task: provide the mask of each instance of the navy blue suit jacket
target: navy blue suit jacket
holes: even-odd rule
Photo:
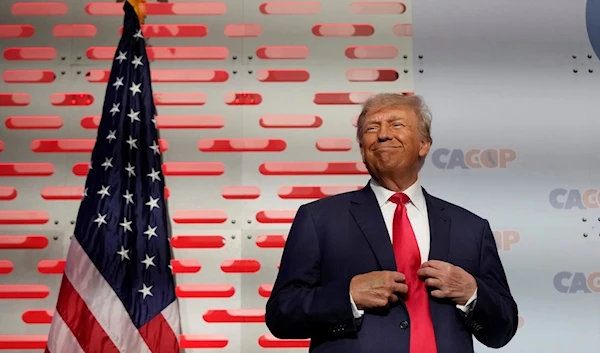
[[[396,270],[393,248],[376,197],[368,185],[362,189],[325,198],[303,205],[299,208],[289,233],[272,293],[266,305],[266,324],[273,335],[282,339],[311,339],[310,352],[318,353],[409,353],[410,321],[403,301],[385,308],[372,310],[367,309],[361,319],[354,319],[350,302],[349,286],[352,276],[378,270]],[[448,262],[461,267],[474,276],[478,287],[477,301],[473,310],[467,317],[448,300],[430,297],[430,308],[439,353],[473,353],[473,337],[488,347],[498,348],[507,344],[516,333],[518,321],[517,306],[512,297],[488,221],[462,208],[434,197],[423,190],[428,210],[431,242],[429,258]]]

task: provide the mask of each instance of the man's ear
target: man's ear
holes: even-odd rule
[[[428,154],[430,150],[432,144],[432,140],[430,139],[425,139],[421,141],[421,147],[419,152],[419,156],[422,158],[426,157]]]

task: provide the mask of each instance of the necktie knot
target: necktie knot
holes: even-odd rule
[[[403,205],[409,202],[410,202],[410,200],[409,196],[404,193],[396,193],[389,198],[390,201],[399,205]]]

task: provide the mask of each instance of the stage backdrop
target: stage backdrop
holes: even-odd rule
[[[356,117],[365,98],[375,92],[413,92],[423,95],[433,110],[433,149],[422,172],[422,184],[432,193],[469,209],[490,220],[521,316],[517,337],[501,352],[592,353],[600,348],[600,221],[599,202],[600,0],[454,1],[357,2],[346,0],[299,2],[263,2],[256,0],[230,0],[222,2],[150,2],[145,35],[149,40],[158,125],[165,143],[164,164],[173,229],[172,247],[179,262],[176,270],[186,352],[306,352],[306,341],[278,341],[264,326],[264,305],[272,287],[286,234],[298,206],[311,200],[364,186],[368,179],[354,139]],[[108,73],[122,22],[122,3],[72,0],[39,3],[7,0],[0,2],[0,106],[2,123],[0,143],[0,348],[13,352],[41,351],[48,329],[94,141]],[[491,352],[478,344],[477,352]]]

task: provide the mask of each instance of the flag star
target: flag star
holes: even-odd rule
[[[118,56],[115,60],[118,60],[120,64],[121,62],[122,64],[122,61],[127,59],[126,55],[127,53],[128,52],[123,52],[119,51],[119,55]]]
[[[130,150],[134,148],[137,149],[137,145],[136,144],[137,139],[133,139],[132,136],[129,136],[129,138],[126,142],[130,145]]]
[[[155,171],[153,167],[152,170],[152,172],[148,174],[147,175],[147,176],[152,178],[152,182],[156,180],[161,180],[159,176],[160,171]]]
[[[152,237],[153,236],[157,237],[156,231],[157,227],[150,227],[148,224],[148,230],[143,233],[146,235],[148,235],[148,239],[149,241]]]
[[[121,250],[116,253],[121,256],[121,261],[122,261],[126,258],[127,260],[131,260],[130,259],[128,254],[130,250],[125,250],[123,246],[121,246]]]
[[[156,119],[154,118],[152,119],[151,120],[156,128],[157,125],[156,122]]]
[[[98,223],[98,228],[103,224],[107,224],[106,220],[105,219],[107,215],[107,214],[102,215],[99,213],[98,212],[98,217],[93,221],[96,223]]]
[[[106,139],[109,140],[109,145],[112,141],[112,140],[116,139],[116,130],[109,130],[109,134]]]
[[[137,112],[132,109],[130,109],[130,113],[126,116],[130,117],[132,124],[135,121],[140,121],[139,117],[140,111],[137,111]]]
[[[172,274],[173,272],[173,266],[172,265],[168,265],[168,267],[171,271]]]
[[[130,89],[132,92],[132,93],[134,97],[136,93],[142,93],[141,88],[140,90],[141,83],[136,85],[136,84],[132,82],[132,87],[131,85]]]
[[[90,161],[89,170],[92,170],[93,168],[92,164],[93,166],[93,160]]]
[[[143,282],[143,287],[142,289],[137,292],[139,292],[143,294],[143,299],[145,299],[147,295],[152,296],[153,296],[153,293],[152,295],[151,290],[153,286],[151,286],[147,287]]]
[[[155,266],[155,263],[154,265],[153,261],[155,257],[156,256],[150,257],[148,255],[147,253],[145,256],[145,258],[141,263],[146,265],[146,269],[150,268],[148,267],[151,266]]]
[[[110,193],[108,191],[110,187],[111,186],[105,186],[107,187],[102,186],[101,190],[96,193],[102,195],[101,198],[102,200],[104,197],[105,196],[110,196]]]
[[[118,90],[120,86],[124,86],[123,81],[124,77],[117,77],[115,83],[113,83],[113,86],[117,88],[115,89]]]
[[[141,61],[143,57],[144,56],[140,56],[139,58],[136,56],[134,56],[134,61],[133,59],[132,64],[135,66],[136,70],[138,66],[141,65],[143,66],[143,63]]]
[[[105,172],[108,168],[113,167],[112,163],[111,163],[113,158],[105,158],[105,162],[100,165],[104,167],[105,167]]]
[[[131,225],[132,221],[128,221],[127,218],[124,218],[124,221],[122,223],[118,224],[124,228],[124,232],[128,231],[132,232],[132,230]]]
[[[113,117],[116,113],[120,112],[119,105],[120,107],[120,103],[113,103],[113,106],[109,112],[111,113]]]
[[[159,198],[154,199],[151,195],[150,198],[150,200],[144,205],[148,205],[150,207],[150,211],[152,211],[154,207],[159,208],[158,201],[161,199]]]
[[[155,142],[157,141],[153,141],[153,145],[148,147],[154,151],[154,154],[160,154],[160,149],[159,145]]]
[[[125,192],[127,193],[122,196],[126,199],[126,205],[131,202],[133,205],[134,203],[133,198],[133,194],[130,194],[128,190]]]
[[[144,39],[142,38],[144,38],[142,32],[141,28],[140,30],[139,30],[135,33],[133,37],[137,39],[136,40],[140,38]]]
[[[130,165],[132,164],[128,163],[128,167],[125,168],[125,169],[128,173],[128,175],[129,177],[134,176],[136,176],[134,170],[136,168]]]
[[[88,189],[87,186],[84,190],[83,195],[83,197],[87,197],[88,196],[87,193]]]

